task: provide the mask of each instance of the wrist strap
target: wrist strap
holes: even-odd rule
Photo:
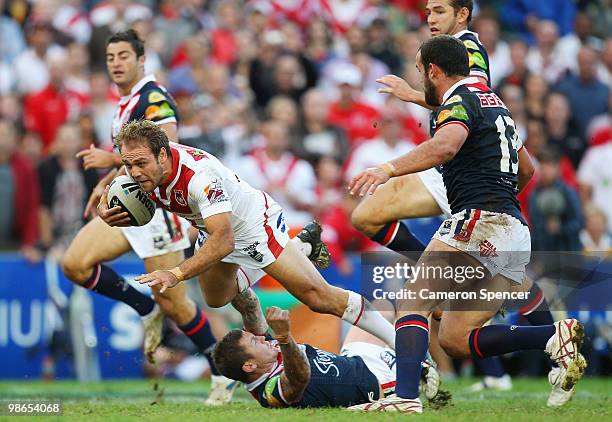
[[[168,270],[168,271],[174,275],[177,279],[179,281],[183,281],[184,279],[184,275],[183,273],[178,266]]]
[[[396,171],[395,166],[390,162],[386,162],[381,165],[380,164],[380,168],[390,177],[393,177]]]

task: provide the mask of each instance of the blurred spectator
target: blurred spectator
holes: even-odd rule
[[[546,148],[538,154],[539,166],[539,174],[537,186],[529,199],[529,214],[531,223],[532,247],[534,251],[582,251],[579,234],[583,226],[583,219],[580,201],[577,193],[563,182],[559,174],[559,154],[553,149]]]
[[[99,147],[106,150],[110,150],[114,147],[111,137],[111,128],[116,105],[119,99],[117,94],[113,95],[114,92],[110,85],[106,71],[97,71],[91,73],[89,80],[90,86],[90,97],[89,108],[92,112],[96,134],[99,143]]]
[[[574,132],[570,130],[570,120],[571,114],[570,105],[566,97],[557,93],[552,93],[546,98],[545,107],[544,120],[549,138],[547,144],[555,146],[565,155],[570,159],[573,166],[577,167],[587,145],[584,138],[582,138]]]
[[[500,92],[502,101],[507,106],[511,113],[516,126],[518,137],[524,144],[527,137],[527,126],[528,118],[526,112],[524,98],[524,91],[519,86],[508,84],[503,87]]]
[[[610,89],[596,78],[596,68],[597,54],[591,47],[583,46],[578,55],[578,74],[570,74],[559,83],[557,90],[568,98],[572,112],[572,116],[571,123],[573,128],[579,136],[585,137],[590,120],[597,115],[609,112],[609,101]]]
[[[600,208],[592,204],[588,204],[584,209],[585,219],[585,227],[580,234],[580,239],[585,251],[590,252],[608,252],[612,251],[612,239],[610,236],[608,222],[606,215]]]
[[[65,85],[67,90],[77,93],[85,97],[88,97],[90,92],[89,73],[89,60],[88,53],[84,45],[74,42],[67,46],[67,65],[65,69],[66,74],[65,79]]]
[[[529,70],[540,75],[550,83],[554,83],[558,81],[566,69],[564,54],[559,47],[559,32],[555,23],[551,21],[543,21],[538,23],[535,34],[536,38],[536,44],[531,47],[527,56],[527,65]]]
[[[296,152],[299,156],[312,162],[314,162],[323,156],[330,157],[341,162],[345,162],[349,153],[349,146],[345,130],[327,122],[329,109],[329,105],[322,91],[313,88],[305,93],[302,99],[302,108],[303,114],[297,138],[297,143],[294,148]]]
[[[332,48],[333,40],[331,31],[323,21],[319,19],[313,19],[309,24],[306,31],[306,49],[308,57],[315,62],[320,73],[326,64],[335,57]]]
[[[0,63],[4,63],[10,65],[16,58],[26,47],[25,41],[22,30],[18,23],[14,21],[11,17],[3,14],[4,8],[4,0],[0,0],[0,39],[5,40],[10,40],[10,42],[3,41],[0,45]]]
[[[395,50],[392,38],[386,20],[382,18],[376,18],[367,30],[368,46],[368,52],[373,57],[386,65],[391,73],[398,74],[401,70],[401,59]]]
[[[601,67],[599,72],[601,81],[605,83],[610,87],[612,87],[612,37],[608,37],[605,41],[601,57],[602,61]]]
[[[402,116],[395,112],[389,111],[385,111],[382,115],[380,131],[380,137],[365,142],[356,148],[352,154],[350,160],[346,173],[346,178],[349,179],[358,173],[368,168],[377,166],[379,163],[391,160],[405,154],[416,146],[413,143],[402,137]]]
[[[58,129],[49,157],[40,163],[38,168],[39,182],[41,187],[40,230],[40,240],[45,249],[52,248],[55,256],[60,257],[84,223],[83,210],[91,192],[98,182],[97,170],[84,170],[81,161],[76,158],[76,153],[83,148],[81,132],[76,125],[65,124]]]
[[[64,0],[63,4],[59,5],[53,17],[52,24],[55,29],[70,39],[82,44],[87,44],[90,40],[92,29],[88,17],[83,8],[82,1],[78,0]]]
[[[500,24],[494,15],[490,13],[481,13],[474,19],[473,26],[488,54],[490,66],[489,66],[491,77],[490,85],[495,88],[512,70],[512,63],[510,49],[509,45],[505,41],[500,39]]]
[[[573,27],[575,11],[575,6],[573,0],[506,0],[503,4],[500,15],[504,23],[512,30],[518,31],[527,37],[536,32],[541,22],[546,20],[553,21],[560,30],[561,35],[565,35],[571,31]]]
[[[8,93],[0,96],[0,118],[10,121],[13,125],[17,126],[22,123],[22,107],[23,105],[17,95]]]
[[[206,66],[212,64],[210,57],[210,45],[208,40],[203,33],[188,37],[183,43],[186,59],[183,63],[175,67],[170,71],[168,88],[171,93],[183,92],[192,95],[201,92],[201,86],[205,84],[206,76]]]
[[[14,71],[17,82],[17,89],[22,94],[30,94],[41,90],[45,88],[49,81],[49,73],[47,64],[50,59],[60,59],[66,56],[62,48],[54,44],[50,24],[44,21],[34,21],[29,23],[26,28],[28,44],[28,48],[21,53],[14,61]]]
[[[261,132],[264,144],[262,148],[255,149],[251,154],[243,158],[236,169],[237,174],[257,189],[261,189],[270,194],[284,209],[286,220],[290,227],[302,227],[312,219],[311,211],[315,202],[315,191],[316,179],[315,174],[310,164],[293,154],[289,151],[288,130],[284,123],[273,121],[268,121],[262,124]]]
[[[529,73],[529,70],[527,66],[527,57],[529,50],[527,44],[520,40],[516,40],[510,43],[510,73],[504,78],[500,82],[496,88],[499,90],[508,85],[513,85],[524,89],[526,84],[526,80]]]
[[[607,216],[607,221],[612,221],[612,189],[612,143],[608,143],[588,148],[582,160],[578,169],[578,178],[580,185],[580,191],[583,203],[591,202],[602,210]]]
[[[43,142],[45,152],[48,149],[55,136],[57,129],[64,123],[70,119],[76,120],[85,102],[86,98],[77,92],[66,90],[65,81],[64,62],[52,59],[49,63],[50,78],[49,83],[43,90],[35,94],[26,97],[24,104],[24,123],[26,128],[39,134]]]
[[[549,91],[549,85],[543,76],[537,73],[532,73],[527,76],[525,87],[525,108],[528,118],[541,120],[544,116],[545,108],[544,102]]]
[[[323,219],[326,214],[341,201],[345,190],[344,181],[342,174],[341,162],[337,161],[333,158],[328,156],[322,156],[318,161],[316,165],[316,172],[317,182],[315,190],[316,200],[313,210],[313,214],[317,220]]]
[[[217,28],[211,32],[212,51],[213,61],[227,65],[231,64],[236,58],[237,49],[235,36],[235,32],[240,28],[241,22],[241,14],[235,2],[226,0],[217,4],[216,17]]]
[[[19,149],[20,153],[26,156],[32,164],[39,163],[43,158],[43,145],[39,135],[34,132],[28,131],[24,133],[21,139],[21,143]]]
[[[290,149],[297,153],[295,150],[294,146],[298,144],[299,131],[298,124],[298,106],[290,97],[279,95],[272,98],[269,102],[266,109],[267,117],[271,120],[278,121],[286,125],[288,132]]]
[[[133,22],[131,26],[142,40],[146,40],[145,45],[145,75],[153,74],[158,75],[161,80],[163,74],[166,70],[160,56],[166,49],[164,36],[159,32],[155,32],[151,21],[142,19],[140,19]]]
[[[343,128],[347,132],[350,144],[352,148],[356,147],[362,141],[374,138],[377,134],[376,123],[379,119],[380,115],[378,110],[359,100],[360,87],[362,82],[362,76],[360,70],[354,65],[346,64],[345,66],[337,68],[334,73],[334,80],[338,87],[340,95],[339,99],[330,106],[328,117],[329,122]]]
[[[565,66],[576,74],[578,70],[577,58],[581,47],[585,45],[590,47],[600,52],[603,45],[602,40],[593,35],[594,26],[592,21],[588,14],[584,12],[580,12],[576,16],[574,24],[574,32],[570,32],[560,39],[558,46],[560,51],[562,51],[565,61]]]
[[[6,120],[0,120],[0,180],[0,202],[2,206],[0,214],[0,244],[2,248],[19,247],[25,258],[33,262],[41,259],[40,253],[35,247],[38,237],[38,217],[40,189],[36,172],[31,161],[17,150],[17,135],[12,124]]]
[[[219,128],[206,127],[206,119],[203,115],[206,109],[211,109],[212,103],[208,102],[204,107],[202,102],[203,98],[199,98],[195,99],[191,96],[184,93],[179,93],[175,98],[181,120],[178,130],[178,137],[183,144],[202,149],[210,153],[219,158],[223,157],[225,147],[223,137]]]

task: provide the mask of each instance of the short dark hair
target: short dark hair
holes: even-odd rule
[[[427,40],[421,47],[421,60],[426,72],[430,64],[434,64],[441,68],[444,73],[449,76],[469,76],[469,58],[467,50],[464,44],[456,38],[448,35],[440,35]]]
[[[135,30],[129,28],[129,30],[118,32],[108,37],[106,41],[106,48],[110,44],[121,42],[128,42],[131,46],[136,54],[137,57],[142,57],[145,53],[144,46],[144,42],[139,36]]]
[[[451,0],[450,3],[453,8],[455,12],[455,14],[457,14],[461,8],[467,8],[469,13],[468,15],[467,22],[468,24],[472,20],[473,8],[473,0]]]
[[[248,374],[242,368],[245,362],[253,357],[244,349],[240,343],[244,333],[242,330],[234,329],[224,336],[222,340],[218,342],[215,348],[213,357],[216,367],[222,375],[228,378],[246,383],[248,382]]]
[[[164,147],[170,157],[170,151],[169,140],[165,131],[154,123],[147,120],[141,120],[132,121],[123,126],[123,127],[115,139],[115,143],[120,151],[125,144],[147,144],[156,158]]]

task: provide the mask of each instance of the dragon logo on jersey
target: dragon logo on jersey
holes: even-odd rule
[[[448,110],[442,110],[438,116],[436,123],[438,125],[443,122],[450,118],[454,118],[460,120],[466,121],[469,119],[467,113],[466,109],[461,105],[455,105],[452,109]]]
[[[257,241],[252,244],[242,249],[244,253],[245,253],[250,257],[256,261],[261,263],[262,261],[263,263],[263,254],[257,250],[257,246],[261,243]]]
[[[184,194],[182,190],[174,190],[174,196],[177,203],[182,206],[187,206],[187,203],[185,199]]]
[[[479,50],[479,48],[477,44],[474,41],[470,40],[465,40],[464,43],[465,47],[469,49],[475,50]]]
[[[479,67],[486,70],[488,67],[486,62],[484,58],[480,52],[476,52],[469,54],[469,65],[471,68],[473,64],[475,64]]]
[[[204,188],[204,193],[206,194],[208,201],[212,204],[228,200],[227,199],[227,196],[224,191],[221,180],[216,178],[211,179],[211,183]]]

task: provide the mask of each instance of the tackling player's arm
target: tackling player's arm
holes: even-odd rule
[[[531,179],[535,171],[535,168],[531,159],[530,155],[524,146],[519,149],[518,154],[519,163],[518,174],[518,192],[521,192],[527,185]]]
[[[295,403],[301,400],[304,392],[310,380],[310,365],[306,356],[293,339],[291,334],[289,314],[287,310],[272,306],[266,310],[266,319],[274,334],[274,338],[278,341],[282,352],[284,371],[280,378],[279,392],[284,401],[288,404]]]
[[[440,127],[431,139],[423,143],[403,156],[385,163],[377,167],[367,169],[352,178],[349,187],[350,193],[362,196],[367,193],[372,194],[378,185],[383,184],[391,178],[422,171],[438,166],[452,159],[457,153],[466,140],[469,133],[466,125],[453,122],[455,124],[446,124]]]

